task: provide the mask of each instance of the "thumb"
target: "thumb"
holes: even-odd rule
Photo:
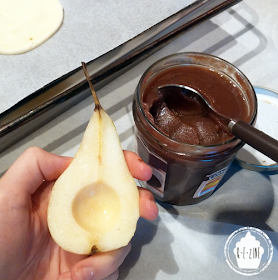
[[[52,154],[41,149],[36,147],[32,147],[27,149],[12,165],[0,180],[1,189],[11,193],[16,197],[20,196],[23,198],[32,195],[44,181],[51,181],[57,179],[63,172],[71,162],[71,158],[66,157],[62,157]]]

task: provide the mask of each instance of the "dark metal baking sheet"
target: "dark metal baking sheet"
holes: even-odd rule
[[[242,0],[200,0],[187,7],[111,51],[94,60],[87,62],[87,67],[91,78],[96,90],[107,84],[152,54],[160,49],[181,34],[194,25],[215,15]],[[88,96],[90,93],[86,80],[81,67],[79,67],[42,88],[27,97],[0,115],[0,153],[19,141],[37,129],[56,117]]]

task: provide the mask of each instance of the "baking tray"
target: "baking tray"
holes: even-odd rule
[[[171,16],[149,29],[123,44],[103,55],[87,63],[88,71],[96,90],[107,84],[149,56],[163,47],[191,27],[217,14],[241,1],[242,0],[201,0],[193,3],[177,13]],[[7,149],[31,133],[90,95],[90,91],[86,79],[80,65],[80,67],[59,78],[25,98],[8,110],[0,114],[0,153]]]

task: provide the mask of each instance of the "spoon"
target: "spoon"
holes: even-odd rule
[[[197,99],[201,103],[202,107],[204,107],[213,113],[220,121],[219,123],[224,130],[229,132],[254,148],[267,156],[276,162],[278,162],[278,141],[261,131],[255,128],[249,124],[241,120],[237,120],[231,119],[223,115],[216,111],[213,107],[206,99],[203,95],[191,87],[177,84],[169,84],[158,87],[158,89],[163,95],[170,94],[181,94],[185,97],[191,99],[189,98]]]

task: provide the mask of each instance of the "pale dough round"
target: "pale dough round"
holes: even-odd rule
[[[31,50],[40,45],[52,36],[60,27],[63,21],[63,8],[59,0],[0,0],[0,54],[20,54]]]

